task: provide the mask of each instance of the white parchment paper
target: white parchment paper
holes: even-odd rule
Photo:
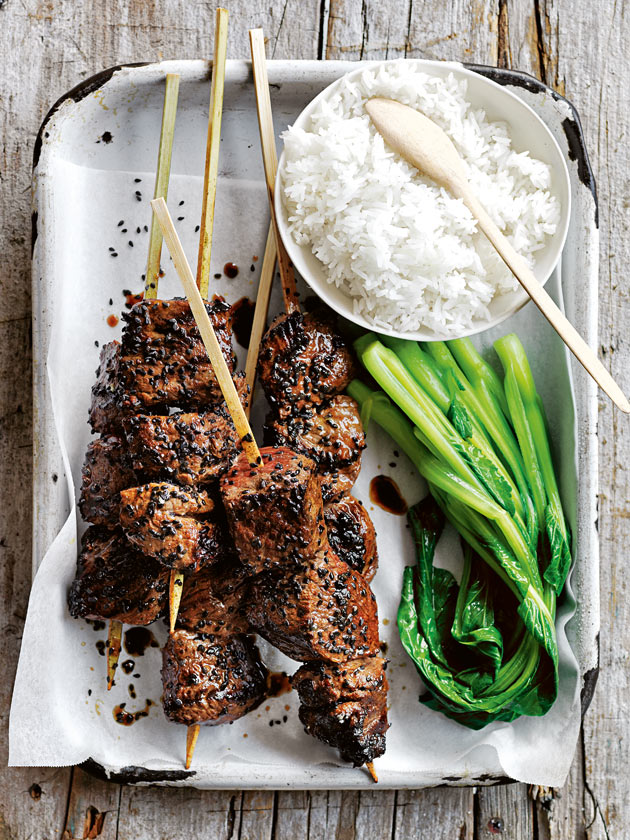
[[[75,511],[81,468],[90,433],[86,418],[100,345],[120,335],[120,324],[113,330],[105,319],[124,308],[123,288],[139,292],[146,259],[152,178],[148,173],[106,171],[59,162],[52,210],[61,221],[55,227],[58,283],[47,364],[53,398],[54,417],[64,458],[70,515],[44,557],[33,584],[13,698],[10,726],[10,765],[62,766],[91,759],[109,768],[182,769],[185,744],[185,728],[168,722],[161,711],[160,650],[150,647],[143,657],[131,657],[123,650],[120,660],[134,659],[133,673],[127,676],[120,671],[113,691],[106,692],[106,663],[96,646],[107,634],[69,616],[65,596],[75,571],[78,537],[84,528]],[[561,786],[572,760],[580,722],[577,664],[564,629],[575,608],[569,588],[559,605],[560,695],[545,718],[525,718],[472,731],[420,705],[421,682],[397,639],[396,618],[403,567],[415,562],[406,519],[390,515],[368,501],[369,480],[380,472],[394,477],[410,505],[425,495],[426,487],[404,456],[398,454],[384,433],[372,425],[356,493],[367,505],[378,532],[380,568],[373,585],[379,607],[381,638],[388,644],[391,724],[386,755],[376,763],[382,785],[417,786],[448,780],[482,782],[486,776],[504,775],[525,782]],[[297,714],[297,695],[290,693],[272,699],[234,725],[204,728],[197,744],[193,785],[220,786],[225,777],[270,786],[280,779],[288,787],[339,785],[336,752],[303,733]],[[480,337],[478,344],[487,346],[499,335],[515,330],[523,340],[548,412],[567,515],[573,528],[576,521],[576,480],[574,410],[566,354],[559,340],[531,304],[499,329]],[[240,267],[238,278],[213,280],[214,288],[233,302],[244,295],[255,297],[268,221],[263,183],[240,180],[234,175],[219,182],[213,274],[229,259]],[[196,256],[201,179],[174,175],[168,202],[192,265]],[[143,708],[147,699],[154,701],[148,715],[127,728],[114,721],[113,708],[123,701],[130,712]],[[448,528],[439,545],[436,563],[452,565],[459,551],[456,535]],[[162,254],[166,275],[159,288],[162,297],[182,294],[168,255]],[[297,666],[267,645],[261,644],[268,667],[293,672]],[[265,413],[264,401],[259,393],[253,415],[256,432]],[[557,299],[560,295],[560,277],[556,272],[548,287]],[[344,779],[353,786],[360,771],[348,769]],[[151,628],[160,643],[166,636],[161,623]],[[275,292],[270,312],[274,314],[281,306]]]

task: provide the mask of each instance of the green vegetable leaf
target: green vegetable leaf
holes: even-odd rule
[[[467,439],[471,437],[473,430],[472,423],[467,410],[462,400],[458,396],[454,396],[451,401],[447,416],[456,430],[462,438]]]

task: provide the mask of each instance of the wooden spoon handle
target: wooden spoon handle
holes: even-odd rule
[[[516,251],[494,223],[470,189],[459,184],[451,184],[451,190],[457,197],[461,198],[478,222],[480,228],[493,245],[505,263],[540,310],[578,360],[614,403],[625,413],[630,413],[630,403],[619,386],[600,361],[595,353],[561,311],[533,274],[525,261]]]

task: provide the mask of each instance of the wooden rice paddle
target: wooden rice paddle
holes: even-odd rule
[[[630,403],[618,385],[586,342],[564,315],[538,281],[524,260],[515,250],[491,219],[469,185],[463,163],[455,147],[444,131],[431,120],[413,108],[393,100],[376,97],[367,102],[366,109],[376,128],[390,147],[410,163],[465,204],[476,219],[480,228],[524,289],[567,346],[590,375],[610,398],[623,412],[630,413]]]
[[[180,77],[176,74],[167,74],[166,78],[164,100],[155,184],[154,197],[167,197],[173,141]],[[144,296],[147,299],[156,299],[159,280],[162,239],[161,231],[152,216],[150,232]],[[113,619],[109,625],[107,645],[107,690],[112,688],[120,654],[122,633],[122,622]]]
[[[278,265],[281,277],[283,297],[287,314],[299,310],[294,271],[285,248],[279,236],[274,204],[275,181],[278,163],[266,64],[264,36],[262,28],[249,30],[251,55],[264,169],[272,224],[276,242]]]
[[[256,467],[263,462],[253,436],[246,413],[242,406],[228,367],[221,350],[203,300],[196,285],[194,276],[187,260],[164,199],[160,198],[152,201],[151,203],[187,297],[195,320],[221,390],[244,451],[252,467]],[[199,724],[194,724],[188,727],[186,757],[186,769],[190,767],[195,746],[199,731]]]
[[[216,13],[214,58],[213,63],[203,192],[197,270],[197,285],[204,299],[208,297],[209,280],[219,155],[228,31],[228,10],[218,7]],[[184,584],[184,574],[173,570],[170,575],[169,592],[169,622],[170,632],[174,631]]]

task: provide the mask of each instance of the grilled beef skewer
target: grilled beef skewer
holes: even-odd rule
[[[247,577],[243,568],[233,556],[225,556],[217,565],[203,569],[186,579],[176,625],[163,651],[164,712],[170,720],[187,725],[202,723],[212,725],[232,722],[257,706],[266,696],[268,675],[253,641],[247,634],[250,626],[242,608]]]
[[[335,555],[328,540],[322,497],[313,461],[286,448],[261,449],[262,465],[253,471],[243,455],[221,480],[221,489],[231,534],[242,561],[253,578],[247,610],[248,619],[257,632],[288,655],[308,663],[313,691],[311,701],[304,700],[300,715],[308,732],[339,748],[343,758],[361,766],[384,753],[387,724],[385,662],[380,658],[376,601],[365,579]],[[317,689],[318,682],[334,680],[337,671],[356,683],[369,662],[370,681],[362,681],[362,695],[350,695],[341,682],[337,700]],[[305,670],[295,682],[298,687],[305,685]]]

